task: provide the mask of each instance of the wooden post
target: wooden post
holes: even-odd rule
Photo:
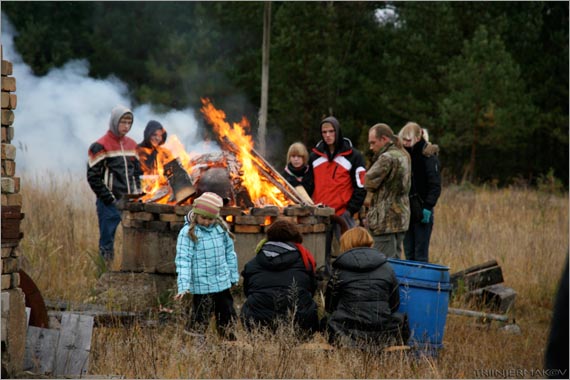
[[[262,72],[261,95],[261,104],[259,114],[258,145],[262,154],[266,154],[266,133],[267,115],[268,93],[269,71],[270,40],[271,20],[271,2],[267,0],[264,4],[263,42],[262,43]]]

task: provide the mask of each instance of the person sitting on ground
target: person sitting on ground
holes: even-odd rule
[[[256,256],[245,265],[242,272],[244,293],[247,298],[242,308],[240,317],[245,327],[250,330],[257,326],[266,326],[275,332],[282,323],[288,324],[292,317],[301,338],[309,336],[318,329],[318,315],[316,303],[313,299],[317,286],[315,274],[315,260],[313,256],[302,244],[303,238],[295,224],[285,220],[277,220],[268,229],[266,233],[267,237],[261,241],[256,249]]]
[[[409,334],[409,329],[406,315],[397,312],[400,300],[399,293],[399,284],[393,269],[384,254],[373,248],[374,242],[373,238],[364,227],[353,227],[343,234],[340,239],[340,256],[332,263],[333,273],[328,282],[325,297],[325,311],[331,314],[326,323],[326,331],[330,344],[354,346],[356,347],[397,345],[407,341]]]

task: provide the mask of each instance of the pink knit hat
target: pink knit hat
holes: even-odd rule
[[[193,201],[193,213],[201,215],[210,218],[215,218],[219,216],[220,209],[223,205],[223,199],[215,193],[209,192],[205,192]]]

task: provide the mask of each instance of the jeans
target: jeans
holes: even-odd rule
[[[99,231],[100,235],[99,242],[99,252],[102,257],[107,260],[112,260],[114,257],[114,240],[117,227],[121,221],[121,213],[114,204],[106,205],[98,198],[96,202],[96,207],[99,225]]]
[[[429,247],[433,224],[433,213],[428,224],[419,222],[411,224],[404,238],[404,248],[406,259],[409,260],[424,262],[429,262]]]
[[[379,250],[381,252],[388,258],[400,258],[402,250],[402,243],[404,239],[405,233],[403,232],[399,232],[397,233],[392,233],[377,235],[373,235],[374,243],[374,248]]]

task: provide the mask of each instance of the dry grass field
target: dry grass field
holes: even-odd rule
[[[118,375],[127,378],[505,378],[524,378],[543,377],[542,366],[554,295],[568,251],[569,236],[568,195],[520,188],[497,189],[449,186],[445,188],[435,212],[435,223],[430,253],[432,262],[448,266],[451,273],[495,258],[503,270],[505,285],[517,291],[516,305],[510,316],[521,329],[520,335],[502,331],[500,322],[483,323],[470,317],[448,314],[444,338],[444,348],[437,357],[418,356],[407,352],[365,352],[347,349],[325,350],[320,334],[304,345],[292,339],[286,328],[276,336],[261,332],[249,337],[237,327],[238,343],[221,342],[214,334],[208,334],[205,346],[199,346],[182,332],[182,320],[153,327],[137,325],[94,328],[89,373],[97,375]],[[97,257],[98,232],[94,197],[84,178],[48,174],[21,177],[25,217],[22,223],[24,238],[21,243],[23,267],[34,280],[45,298],[82,302],[88,300],[100,274]],[[454,299],[450,306],[462,307],[461,301]],[[121,235],[119,230],[116,249],[121,249]]]

